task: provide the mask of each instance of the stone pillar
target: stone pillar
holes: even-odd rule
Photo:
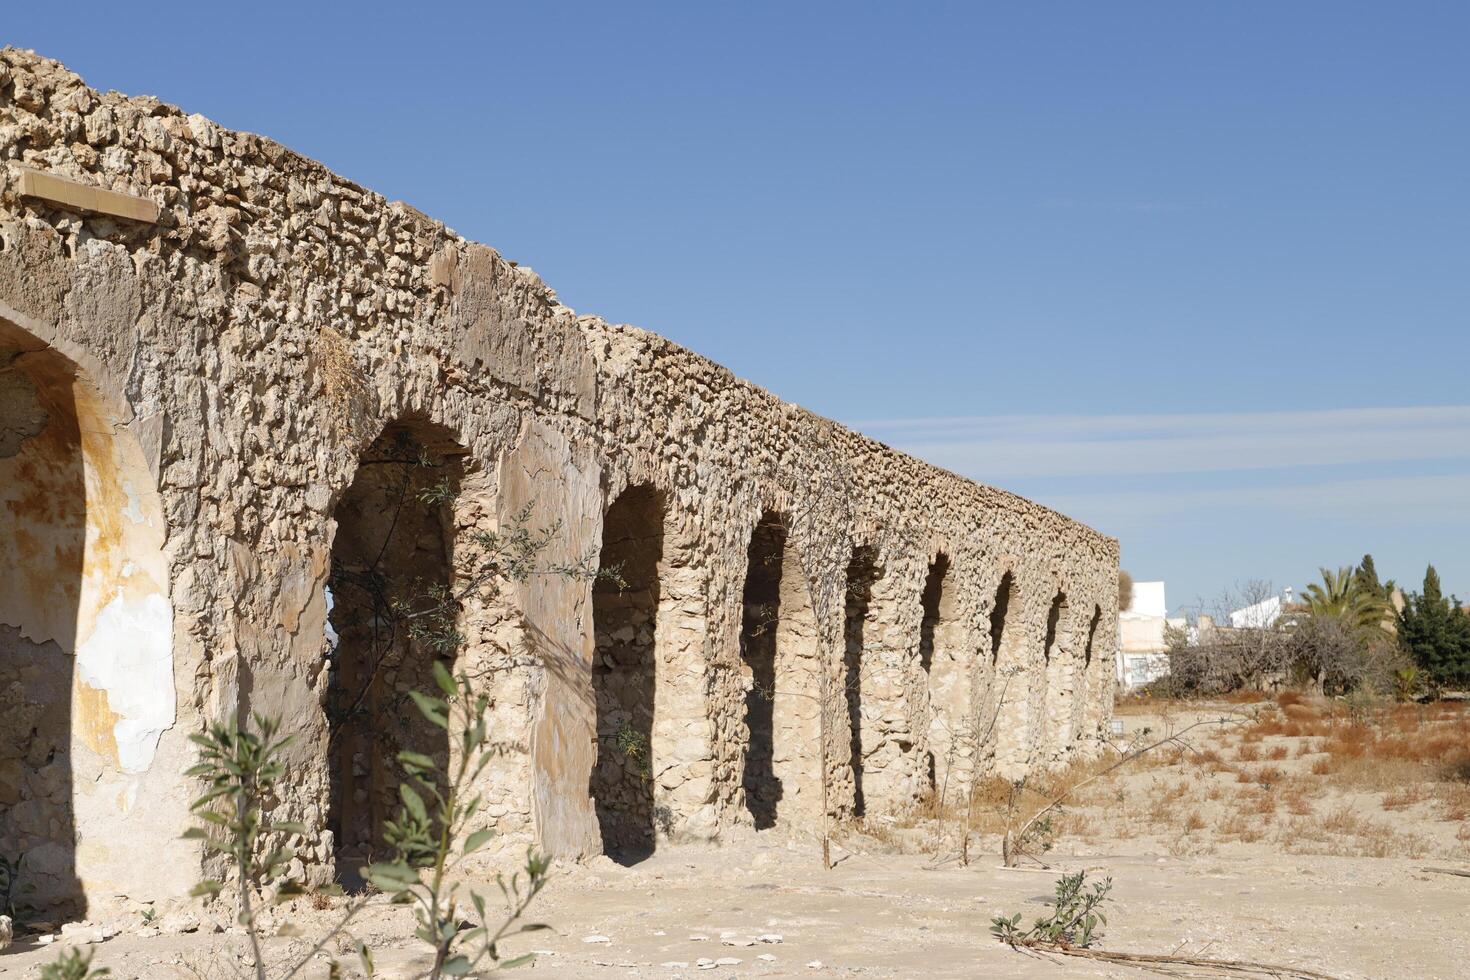
[[[599,833],[588,781],[597,758],[596,721],[591,680],[593,641],[591,582],[568,574],[539,575],[512,588],[520,618],[515,625],[522,654],[517,670],[525,700],[513,699],[520,727],[529,745],[520,796],[506,791],[504,806],[527,806],[539,845],[554,856],[574,859],[601,851]],[[562,433],[535,421],[516,449],[503,458],[500,469],[501,514],[515,514],[530,504],[533,527],[561,526],[539,561],[543,566],[574,565],[595,553],[601,528],[601,495],[598,469],[589,452],[570,443]],[[503,778],[514,781],[521,767],[504,771]]]
[[[680,509],[671,498],[665,521],[663,558],[659,566],[660,597],[656,625],[655,704],[651,747],[655,831],[660,838],[709,839],[717,833],[719,818],[714,780],[715,758],[715,728],[710,695],[714,675],[708,658],[706,640],[709,615],[711,569],[699,511]]]

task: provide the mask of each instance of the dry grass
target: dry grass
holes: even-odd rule
[[[347,339],[335,329],[324,325],[312,346],[311,359],[314,374],[321,387],[321,397],[330,409],[326,417],[343,426],[350,432],[355,431],[364,414],[365,402],[368,396],[368,387],[364,374],[355,362]]]
[[[1385,810],[1399,810],[1422,803],[1429,799],[1432,795],[1429,787],[1423,784],[1410,784],[1393,789],[1384,794],[1381,804]]]
[[[1381,857],[1470,857],[1470,705],[1388,705],[1351,713],[1344,704],[1287,691],[1270,701],[1257,701],[1239,725],[1194,730],[1186,736],[1187,746],[1167,745],[1080,789],[1051,820],[1061,849],[1084,842],[1106,846],[1120,839],[1153,838],[1172,855],[1209,854],[1222,845],[1265,844],[1291,853]],[[997,838],[1006,831],[1008,809],[1014,827],[1064,791],[1116,762],[1115,752],[1028,780],[1018,793],[1006,779],[986,779],[977,784],[971,829],[980,836]],[[1209,709],[1151,701],[1132,706],[1155,734],[1182,730]],[[963,820],[959,799],[944,807],[944,819],[957,828]],[[921,809],[932,820],[941,810],[931,799]]]

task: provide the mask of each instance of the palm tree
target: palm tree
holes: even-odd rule
[[[1382,596],[1364,586],[1353,567],[1344,567],[1335,571],[1320,567],[1322,582],[1309,584],[1303,594],[1308,613],[1313,616],[1325,616],[1341,620],[1355,629],[1364,631],[1375,630],[1391,632],[1392,610]]]

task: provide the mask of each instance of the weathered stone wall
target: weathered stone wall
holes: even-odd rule
[[[859,757],[867,813],[904,808],[929,789],[930,759],[954,781],[1057,762],[1105,725],[1112,701],[1107,677],[1116,631],[1116,542],[1047,509],[938,470],[790,405],[656,335],[575,315],[530,271],[259,136],[229,131],[151,99],[96,93],[56,63],[9,49],[0,54],[0,313],[10,348],[74,374],[98,423],[82,427],[80,460],[103,459],[126,479],[85,492],[85,532],[126,520],[118,561],[60,569],[34,565],[0,596],[0,622],[43,651],[0,639],[0,673],[13,697],[34,658],[48,656],[72,675],[68,711],[78,875],[91,898],[176,896],[202,860],[173,839],[184,823],[183,738],[206,720],[248,710],[281,715],[296,732],[281,817],[305,823],[298,869],[319,880],[333,874],[331,686],[326,595],[336,535],[364,456],[386,428],[408,420],[446,434],[466,473],[453,515],[456,541],[528,507],[533,525],[558,527],[549,562],[598,555],[608,507],[628,488],[647,485],[663,503],[656,611],[651,623],[653,680],[647,780],[656,837],[709,837],[753,819],[744,797],[751,669],[741,658],[749,540],[765,513],[785,525],[770,763],[784,781],[778,819],[798,823],[819,817],[824,757],[830,810],[850,814],[856,787],[846,695],[858,681]],[[462,610],[460,665],[487,668],[502,759],[485,775],[489,811],[513,847],[532,837],[564,857],[602,848],[594,772],[602,749],[595,671],[611,650],[594,628],[593,584],[578,578],[538,577]],[[151,621],[168,639],[148,662],[150,689],[116,678],[126,652],[118,635],[89,629],[95,611],[131,591],[141,568],[166,614]],[[856,547],[872,552],[875,572],[859,665],[845,670],[848,563]],[[8,812],[66,797],[30,767],[14,792],[16,747],[0,745],[0,802],[19,796]],[[114,217],[89,197],[35,191],[37,171],[151,202]],[[22,549],[35,533],[76,534],[77,518],[34,514],[0,525],[0,549]],[[181,859],[138,867],[121,853],[88,849],[94,830],[177,850]],[[924,587],[937,556],[947,558],[942,619],[924,650]],[[0,430],[1,462],[43,449],[33,413]],[[993,661],[991,609],[1005,574],[1015,586]],[[33,627],[50,589],[70,612],[57,630]],[[1066,602],[1048,655],[1046,621],[1059,593]],[[34,494],[38,478],[16,471],[6,484]],[[169,804],[140,809],[128,801],[146,790]]]

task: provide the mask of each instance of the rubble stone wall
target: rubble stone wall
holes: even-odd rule
[[[544,559],[562,564],[600,555],[608,509],[628,488],[646,486],[663,505],[654,618],[613,630],[653,636],[646,787],[612,779],[629,798],[647,793],[655,839],[710,838],[755,820],[744,798],[752,670],[741,654],[750,537],[765,514],[784,525],[769,766],[783,781],[777,822],[818,820],[824,783],[830,811],[851,814],[860,770],[866,813],[900,810],[928,792],[931,771],[959,786],[978,773],[1018,774],[1086,747],[1110,716],[1116,621],[1117,542],[1039,505],[936,469],[783,401],[666,339],[571,312],[537,276],[399,202],[390,202],[261,136],[230,131],[153,99],[95,92],[57,63],[10,48],[0,53],[0,331],[0,371],[56,371],[85,396],[79,505],[69,516],[12,507],[0,525],[0,551],[24,550],[39,534],[92,540],[109,527],[123,551],[57,563],[16,561],[0,599],[0,698],[57,698],[69,732],[41,775],[28,731],[0,730],[1,846],[72,848],[54,862],[90,900],[178,897],[205,859],[175,839],[186,819],[186,736],[208,720],[251,711],[283,717],[295,734],[279,817],[304,823],[295,870],[316,881],[332,877],[337,844],[329,830],[334,759],[328,713],[333,677],[327,596],[339,519],[347,521],[362,460],[386,429],[406,422],[451,436],[463,473],[448,550],[524,511],[533,526],[557,529]],[[600,852],[605,836],[598,814],[599,729],[600,696],[643,686],[593,683],[614,641],[596,636],[592,581],[572,576],[541,576],[508,585],[494,603],[465,602],[459,663],[487,677],[501,759],[484,774],[487,810],[511,850],[532,839],[565,858]],[[12,461],[54,448],[37,412],[7,412],[0,433],[6,499],[45,492],[40,478]],[[875,558],[860,664],[846,664],[847,569],[855,548]],[[112,600],[143,603],[155,618],[126,620],[151,642],[142,672],[121,670],[131,649],[122,634],[92,628]],[[925,625],[924,586],[937,556],[946,556],[941,622]],[[993,643],[992,605],[1003,575],[1014,585],[998,644]],[[32,680],[38,657],[72,681],[47,688]],[[0,400],[30,405],[20,380],[0,374]],[[1047,615],[1059,593],[1067,600],[1047,659]],[[847,701],[855,681],[860,735],[855,767]],[[58,829],[15,837],[49,807]]]

